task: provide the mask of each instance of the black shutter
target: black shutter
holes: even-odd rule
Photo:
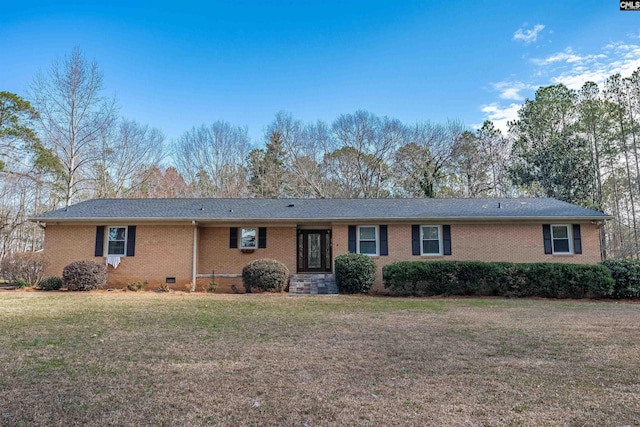
[[[412,230],[412,255],[419,255],[421,254],[420,245],[421,247],[420,238],[420,226],[418,225],[413,225],[411,226]]]
[[[383,256],[388,256],[388,234],[387,225],[379,225],[380,235],[380,255]]]
[[[543,224],[543,233],[544,249],[544,253],[547,254],[552,254],[552,246],[551,229],[550,224]]]
[[[134,256],[135,254],[136,231],[136,226],[128,226],[127,235],[127,241],[126,256]]]
[[[348,251],[351,253],[356,253],[356,226],[354,225],[349,225],[348,228]]]
[[[444,225],[442,226],[443,236],[443,254],[446,255],[452,255],[451,236],[451,226],[449,225]]]
[[[260,227],[258,231],[258,248],[266,248],[267,240],[267,228],[265,227]]]
[[[230,248],[237,248],[238,246],[238,228],[236,227],[231,227],[230,230]]]
[[[573,224],[573,241],[574,253],[577,254],[582,254],[581,234],[580,225],[581,224]]]
[[[104,246],[104,242],[105,226],[97,226],[96,229],[95,253],[95,257],[99,257],[103,256]]]

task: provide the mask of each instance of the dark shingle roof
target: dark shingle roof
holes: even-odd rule
[[[52,211],[33,217],[31,221],[70,221],[137,220],[145,221],[186,220],[209,221],[272,220],[365,220],[388,219],[406,220],[419,219],[476,219],[480,220],[501,219],[571,219],[598,220],[610,218],[606,214],[549,198],[512,198],[508,199],[98,199],[81,202],[68,208]]]

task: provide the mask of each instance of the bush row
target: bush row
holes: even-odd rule
[[[448,261],[418,262],[399,262],[383,267],[383,279],[386,288],[396,295],[428,296],[435,295],[463,295],[525,297],[533,296],[551,298],[560,298],[611,297],[614,293],[614,280],[609,269],[602,265],[590,265],[547,263],[535,263],[527,264],[513,263]]]
[[[640,261],[636,260],[622,259],[617,260],[606,260],[600,263],[609,269],[615,282],[614,289],[611,297],[616,298],[635,298],[640,297]]]

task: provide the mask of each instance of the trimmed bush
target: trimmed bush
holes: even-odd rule
[[[25,252],[21,253],[9,254],[4,257],[0,263],[1,276],[13,284],[19,287],[25,287],[38,285],[43,276],[43,272],[48,265],[48,261],[42,253]]]
[[[614,288],[612,294],[612,298],[635,298],[640,297],[640,261],[627,259],[617,259],[615,260],[604,260],[601,264],[607,268],[611,273],[615,282]]]
[[[57,290],[61,289],[63,285],[63,281],[62,278],[54,276],[50,276],[41,280],[38,286],[39,289],[44,290]]]
[[[614,288],[614,282],[609,271],[601,265],[588,265],[549,263],[535,263],[529,264],[517,263],[445,261],[425,262],[396,262],[383,268],[383,277],[386,288],[396,295],[428,296],[433,295],[467,295],[520,297],[535,296],[551,298],[570,298],[603,297],[611,296]]]
[[[92,261],[75,261],[64,267],[63,272],[63,283],[66,288],[71,291],[88,291],[102,288],[106,284],[107,274],[106,266]]]
[[[279,261],[271,259],[259,259],[253,261],[245,266],[242,271],[242,279],[246,292],[253,292],[251,290],[277,292],[282,292],[286,288],[289,276],[289,271],[287,267]]]
[[[335,274],[336,284],[340,293],[350,294],[359,293],[365,293],[369,291],[374,283],[376,275],[376,266],[373,260],[369,256],[361,254],[350,253],[337,256],[335,259]]]

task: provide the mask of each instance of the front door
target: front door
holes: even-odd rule
[[[298,272],[331,272],[331,230],[298,230],[298,260],[297,264]]]

